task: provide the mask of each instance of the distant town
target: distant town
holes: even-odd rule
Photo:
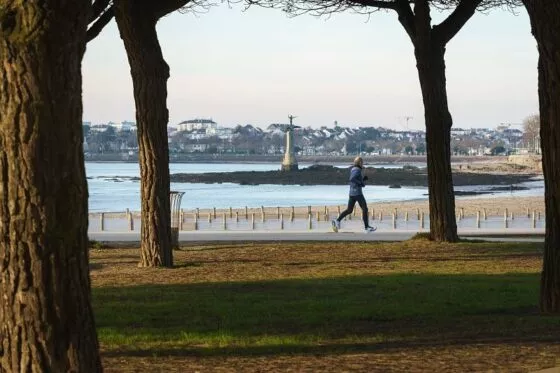
[[[403,155],[424,155],[426,151],[425,131],[415,130],[397,130],[380,127],[344,127],[335,122],[330,126],[324,126],[320,128],[303,127],[295,129],[294,135],[295,153],[301,156],[343,156],[359,154],[372,156]],[[202,119],[196,118],[168,125],[168,139],[170,155],[187,154],[211,154],[280,155],[284,154],[286,123],[272,123],[265,130],[249,124],[232,127],[223,127],[211,119]],[[539,137],[528,136],[519,125],[501,124],[494,129],[480,128],[451,128],[451,155],[460,156],[510,155],[515,154],[540,154]],[[98,124],[83,121],[85,159],[101,154],[121,154],[134,157],[138,152],[137,131],[136,123],[127,121]]]

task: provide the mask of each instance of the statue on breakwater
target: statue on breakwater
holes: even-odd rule
[[[281,168],[282,171],[291,171],[298,170],[298,165],[297,161],[295,157],[293,136],[293,132],[295,128],[300,128],[300,126],[295,126],[293,123],[294,116],[290,115],[289,117],[290,123],[286,128],[286,141],[285,152]]]

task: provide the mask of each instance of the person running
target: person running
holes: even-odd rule
[[[357,201],[362,211],[362,215],[364,227],[366,233],[374,232],[377,228],[369,225],[368,212],[367,203],[361,189],[366,186],[364,182],[369,178],[362,175],[363,159],[359,156],[354,159],[354,161],[350,173],[349,183],[350,187],[349,192],[349,198],[347,207],[337,218],[332,220],[332,230],[337,233],[340,228],[340,221],[353,212],[356,203]]]

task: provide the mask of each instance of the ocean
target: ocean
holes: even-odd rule
[[[312,186],[292,185],[241,185],[229,183],[206,184],[192,183],[171,183],[171,190],[184,192],[181,208],[188,210],[199,208],[235,208],[267,206],[272,207],[342,205],[347,201],[348,185],[316,185]],[[140,182],[129,178],[139,177],[139,167],[138,163],[113,162],[85,162],[88,181],[89,197],[89,212],[117,212],[127,210],[140,211]],[[279,163],[170,163],[170,173],[190,173],[280,170]],[[387,186],[368,186],[363,190],[368,203],[428,199],[426,187],[405,187],[398,189],[392,189]],[[496,192],[480,195],[483,197],[505,195],[503,196],[542,196],[544,192],[544,181],[536,180],[522,185],[529,187],[529,190]],[[489,188],[491,186],[469,186],[455,189],[465,191],[477,191]],[[396,165],[373,165],[377,167],[403,167]],[[312,164],[300,164],[300,168],[308,167]],[[341,164],[336,167],[349,167]]]

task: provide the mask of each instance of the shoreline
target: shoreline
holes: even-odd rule
[[[277,163],[280,168],[283,158],[282,154],[269,155],[219,154],[221,155],[188,153],[189,154],[170,154],[169,163]],[[386,164],[426,163],[426,155],[363,155],[365,165]],[[138,163],[138,158],[137,154],[133,155],[117,153],[111,153],[109,154],[90,154],[84,158],[86,162],[105,163],[115,163],[119,162],[130,163]],[[303,156],[299,155],[296,157],[298,163],[338,164],[343,163],[350,165],[356,155],[338,156]],[[489,163],[507,163],[507,156],[487,156],[451,156],[451,163],[456,164],[461,163],[466,164]]]

